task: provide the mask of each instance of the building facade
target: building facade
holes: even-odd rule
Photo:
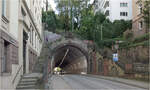
[[[30,73],[33,71],[34,65],[41,51],[42,43],[42,31],[41,12],[41,8],[40,4],[41,0],[0,0],[0,47],[0,88],[3,89],[15,89],[20,79],[21,75],[28,73]]]
[[[107,16],[108,19],[109,17],[110,21],[114,22],[112,21],[116,20],[120,20],[122,19],[127,20],[131,20],[132,18],[132,0],[96,0],[95,3],[95,13],[99,11],[103,13]]]
[[[145,23],[144,22],[142,11],[143,13],[144,1],[146,0],[142,0],[142,2],[141,2],[138,0],[132,0],[133,8],[133,14],[132,27],[133,33],[135,38],[140,36],[148,32],[148,28],[147,30]]]

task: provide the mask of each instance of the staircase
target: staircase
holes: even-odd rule
[[[37,73],[33,73],[31,74],[27,74],[23,76],[22,77],[19,83],[16,88],[18,90],[31,89],[29,90],[33,89],[37,89],[37,83],[38,79],[43,75]]]
[[[109,68],[110,66],[110,75],[119,76],[117,75],[121,76],[124,75],[125,72],[124,69],[117,64],[115,63],[117,62],[110,61]]]
[[[125,64],[122,63],[118,61],[119,62],[115,62],[115,64],[119,66],[119,67],[125,71]]]

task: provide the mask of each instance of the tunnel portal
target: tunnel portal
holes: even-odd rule
[[[89,63],[88,52],[79,45],[78,45],[74,43],[64,43],[66,44],[61,44],[57,46],[53,49],[52,56],[52,69],[56,68],[54,67],[58,67],[62,68],[62,70],[69,74],[86,74],[88,71],[88,66],[89,68],[88,63]]]

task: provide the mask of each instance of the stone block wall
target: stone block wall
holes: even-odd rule
[[[4,74],[2,73],[11,73],[12,71],[12,64],[18,64],[19,60],[18,59],[18,42],[11,37],[10,35],[5,32],[1,30],[0,33],[0,67],[1,65],[0,70],[0,75]],[[6,64],[6,71],[5,72],[3,71],[3,67],[4,63],[3,62],[7,63]],[[4,51],[5,44],[7,41],[7,48],[6,46],[7,50],[8,51]],[[6,52],[7,54],[5,61],[6,60],[5,62],[4,60],[5,54],[3,53]]]
[[[34,67],[36,62],[38,59],[38,57],[36,51],[35,51],[31,48],[29,48],[29,72],[33,72]]]

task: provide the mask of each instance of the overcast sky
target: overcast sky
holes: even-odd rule
[[[54,11],[57,11],[56,9],[56,5],[54,1],[55,0],[49,0],[51,6]],[[91,0],[90,3],[91,3],[95,0]],[[56,12],[56,13],[57,13],[58,12]]]

